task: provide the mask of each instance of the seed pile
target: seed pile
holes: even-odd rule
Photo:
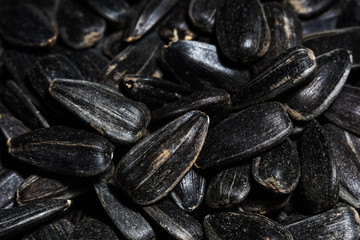
[[[0,0],[0,181],[0,238],[28,240],[122,239],[135,240],[167,239],[200,240],[262,239],[303,240],[360,240],[360,222],[357,210],[360,206],[360,85],[358,81],[360,67],[360,0],[57,0]]]

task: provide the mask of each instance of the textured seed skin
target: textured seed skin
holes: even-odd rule
[[[15,196],[16,190],[23,182],[25,180],[23,176],[17,172],[9,169],[1,168],[0,171],[0,208],[4,208],[8,205],[13,203]]]
[[[30,234],[20,239],[23,240],[60,240],[67,239],[67,238],[73,230],[74,226],[72,223],[65,219],[59,219],[41,227],[34,231]]]
[[[319,56],[316,60],[318,66],[310,82],[294,91],[292,94],[285,98],[285,103],[284,105],[291,117],[297,120],[307,121],[315,118],[322,114],[332,103],[340,93],[347,79],[351,69],[352,61],[352,56],[350,52],[342,49],[337,49]]]
[[[346,206],[340,206],[335,208],[314,216],[305,219],[288,225],[286,227],[292,234],[294,237],[294,239],[303,240],[313,239],[324,240],[335,240],[339,239],[346,240],[355,240],[359,238],[360,234],[359,229],[360,225],[358,212],[354,208]]]
[[[118,240],[118,238],[114,232],[109,225],[108,225],[102,221],[94,218],[86,217],[78,223],[72,232],[68,239],[69,240],[86,240],[91,239],[98,240],[102,239],[103,240]]]
[[[9,42],[18,46],[29,47],[45,47],[53,45],[57,39],[58,31],[55,23],[47,18],[40,9],[33,5],[24,3],[6,7],[0,8],[0,15],[2,16],[0,20],[0,34],[3,39]],[[10,23],[11,27],[8,27]]]
[[[144,38],[137,42],[128,46],[112,59],[112,60],[104,70],[101,78],[99,83],[109,86],[116,89],[119,89],[120,83],[125,74],[132,74],[146,76],[151,76],[155,72],[156,66],[156,61],[157,57],[160,53],[161,41],[156,33],[150,33],[144,37]]]
[[[18,187],[16,194],[16,200],[18,205],[22,205],[27,204],[34,201],[46,198],[61,199],[71,199],[75,197],[80,195],[89,190],[85,183],[83,179],[55,179],[37,176],[38,175],[31,175]]]
[[[1,114],[0,117],[0,131],[7,141],[8,140],[11,138],[18,136],[31,131],[30,129],[25,126],[22,122],[12,116],[8,114]]]
[[[198,110],[203,112],[207,114],[210,118],[212,123],[216,123],[220,120],[224,119],[228,115],[230,106],[230,95],[225,91],[221,89],[217,89],[208,89],[207,90],[194,92],[193,94],[186,96],[179,100],[165,105],[159,108],[152,111],[152,118],[153,122],[165,120],[170,120],[174,119],[187,112],[194,110]]]
[[[360,88],[351,86],[345,85],[343,89],[334,102],[324,114],[325,117],[330,121],[340,127],[359,136],[360,136],[360,128],[358,122],[359,116],[358,107],[360,103]]]
[[[208,33],[212,33],[214,31],[215,23],[216,12],[217,4],[216,0],[191,0],[188,11],[189,18],[193,25],[200,29],[201,30]]]
[[[137,40],[147,33],[150,29],[154,27],[162,17],[163,17],[174,7],[178,0],[149,0],[146,4],[131,28],[130,29],[128,35],[125,39],[125,41],[130,42]]]
[[[210,130],[203,149],[195,165],[200,168],[205,168],[238,162],[244,159],[258,154],[283,141],[291,132],[293,126],[283,106],[277,102],[267,102],[269,103],[258,104],[237,113],[219,123]]]
[[[173,189],[176,185],[189,170],[196,160],[204,142],[209,124],[209,117],[202,113],[197,111],[192,111],[176,119],[138,143],[121,159],[116,168],[116,180],[123,190],[131,197],[133,201],[141,205],[146,205],[154,203],[162,198]]]
[[[143,207],[143,210],[158,224],[167,232],[176,239],[199,240],[203,239],[203,229],[200,223],[192,217],[184,212],[171,202],[169,199],[165,198],[159,202],[154,205]]]
[[[40,129],[12,138],[8,142],[8,152],[13,156],[27,163],[47,171],[59,174],[77,176],[95,176],[104,172],[110,165],[114,147],[108,140],[101,136],[81,130],[59,126],[44,129]]]
[[[254,104],[269,100],[310,79],[309,78],[314,72],[317,66],[316,59],[312,50],[301,47],[295,47],[288,50],[273,60],[272,64],[247,84],[243,88],[240,92],[234,95],[232,99],[232,107],[235,109],[245,108]]]
[[[214,178],[210,181],[209,186],[206,193],[206,204],[213,208],[228,208],[233,207],[237,205],[246,198],[250,190],[250,179],[249,181],[250,173],[250,164],[244,164],[236,167],[228,168],[217,173]]]
[[[314,16],[322,12],[323,11],[330,5],[335,1],[333,0],[322,0],[324,1],[308,0],[303,1],[295,0],[290,0],[289,2],[293,7],[296,12],[300,17],[309,18]]]
[[[262,154],[261,156],[257,157],[253,160],[252,169],[253,176],[257,183],[264,187],[271,192],[283,194],[287,194],[293,191],[297,185],[300,177],[300,161],[299,156],[296,150],[292,145],[288,139],[281,144]]]
[[[204,88],[204,86],[212,86],[221,88],[230,93],[238,92],[250,79],[250,74],[248,70],[236,67],[219,58],[218,54],[218,50],[215,45],[197,41],[186,41],[180,40],[169,45],[163,49],[163,59],[180,82],[188,86],[193,86],[197,88]]]
[[[303,41],[303,45],[313,50],[316,56],[320,55],[333,50],[339,48],[350,50],[353,56],[353,67],[360,67],[360,51],[358,47],[358,43],[360,40],[360,27],[350,27],[346,28],[330,30],[318,33],[315,33],[304,36]]]
[[[250,1],[244,0],[240,0],[230,1],[222,0],[217,2],[216,29],[216,35],[221,51],[231,60],[239,62],[249,62],[254,60],[259,57],[263,56],[268,50],[270,43],[270,31],[264,11],[259,0]]]
[[[73,1],[65,0],[67,1],[62,1],[57,15],[57,19],[59,26],[59,33],[61,38],[66,45],[74,49],[82,49],[90,47],[97,43],[103,36],[105,29],[106,25],[105,21],[96,15],[92,12],[84,8],[80,5]]]
[[[115,189],[115,187],[111,185],[101,181],[100,181],[94,185],[95,190],[102,205],[109,216],[123,235],[128,239],[137,240],[146,240],[155,239],[155,234],[152,228],[138,210],[131,206],[120,198],[121,193]]]
[[[292,8],[281,3],[275,2],[271,2],[263,4],[265,15],[269,24],[271,39],[269,49],[266,54],[254,62],[252,69],[255,75],[263,71],[274,59],[280,55],[285,51],[291,48],[298,46],[302,46],[302,42],[301,23],[296,14]]]
[[[26,230],[31,227],[38,225],[54,217],[64,211],[68,209],[71,203],[71,200],[58,200],[51,199],[44,201],[39,201],[35,202],[22,206],[14,208],[8,209],[4,209],[0,210],[0,237],[5,238],[19,233]]]
[[[15,81],[9,80],[6,83],[4,98],[4,102],[19,119],[25,122],[30,128],[34,128],[49,127],[49,124],[45,117],[42,115],[34,104],[33,98],[26,93]]]
[[[197,208],[202,202],[205,194],[205,190],[206,178],[198,173],[191,168],[184,176],[179,183],[175,186],[170,195],[178,207],[187,212],[191,212]]]
[[[290,240],[294,239],[291,234],[286,228],[264,216],[258,214],[245,212],[241,213],[225,212],[206,216],[204,221],[204,225],[207,238],[210,240],[220,240],[224,239],[228,240],[239,239],[269,239]]]
[[[304,207],[309,211],[313,213],[317,213],[332,208],[337,203],[339,194],[339,178],[337,173],[336,160],[331,150],[331,146],[328,141],[329,138],[321,125],[313,120],[304,130],[301,139],[299,152],[301,161],[301,176],[300,181],[304,203]]]
[[[150,121],[150,111],[144,104],[133,101],[125,97],[117,91],[104,85],[86,81],[62,79],[58,79],[51,82],[49,90],[51,95],[71,112],[78,117],[87,123],[101,134],[121,143],[134,143],[144,136],[147,126]]]
[[[357,209],[360,208],[360,170],[359,172],[360,164],[359,158],[360,154],[360,139],[356,136],[337,127],[331,124],[325,124],[324,128],[326,132],[329,136],[329,142],[336,160],[337,166],[337,170],[339,178],[340,184],[340,197],[343,201],[347,202]]]
[[[161,107],[167,103],[173,102],[179,100],[193,92],[193,90],[189,88],[159,78],[153,77],[149,77],[133,75],[125,75],[123,81],[125,93],[128,97],[136,101],[142,102],[151,107]]]

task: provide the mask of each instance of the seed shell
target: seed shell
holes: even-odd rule
[[[196,160],[204,142],[209,124],[209,119],[207,115],[197,111],[192,111],[176,119],[138,143],[122,158],[117,166],[115,177],[118,183],[122,188],[137,204],[144,205],[152,204],[162,198],[173,189],[176,185],[189,170]]]
[[[32,131],[24,125],[21,121],[10,115],[6,114],[1,114],[0,117],[0,131],[7,141],[8,140],[12,138],[23,134]]]
[[[67,239],[67,238],[73,230],[74,226],[72,223],[65,219],[60,219],[55,221],[54,221],[39,228],[34,231],[21,239],[22,240],[60,240]]]
[[[335,1],[333,0],[324,0],[320,1],[314,0],[301,0],[303,1],[295,0],[289,0],[289,2],[293,7],[296,12],[300,17],[309,18],[314,16],[318,14],[323,11]]]
[[[14,202],[14,201],[16,190],[25,180],[23,176],[17,172],[9,169],[1,168],[0,169],[0,209],[4,208],[8,205]]]
[[[217,4],[217,0],[191,0],[188,11],[188,15],[190,20],[194,26],[205,32],[210,33],[214,32]]]

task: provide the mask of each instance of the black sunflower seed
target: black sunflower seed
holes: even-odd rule
[[[339,179],[337,171],[335,155],[333,155],[329,141],[329,138],[321,125],[314,121],[313,120],[304,130],[301,139],[299,152],[301,161],[301,173],[300,182],[304,204],[304,206],[309,212],[316,213],[332,208],[337,203],[339,195]]]
[[[59,219],[43,226],[28,234],[24,237],[20,239],[23,240],[60,240],[67,239],[67,238],[73,230],[74,226],[72,223],[65,219]]]
[[[191,0],[188,12],[189,18],[194,26],[205,32],[211,33],[214,31],[216,14],[217,2],[216,0]]]
[[[8,140],[12,138],[23,134],[32,131],[24,125],[21,121],[12,116],[8,114],[1,114],[0,117],[0,131],[7,141]]]
[[[146,128],[150,120],[150,112],[146,105],[130,100],[117,91],[101,84],[86,81],[62,79],[58,79],[51,82],[49,90],[53,97],[75,115],[87,123],[101,134],[119,142],[126,143],[132,143],[137,141],[145,135]]]
[[[8,152],[13,156],[27,163],[35,166],[44,170],[59,174],[78,176],[92,176],[101,174],[109,167],[112,158],[114,147],[108,140],[101,136],[88,132],[82,130],[59,126],[36,130],[10,139],[8,142]]]
[[[197,111],[192,111],[178,118],[139,142],[120,160],[116,170],[116,179],[118,183],[129,195],[136,203],[143,205],[154,203],[162,198],[173,189],[176,185],[189,170],[196,160],[204,142],[209,124],[209,117],[202,113]]]
[[[243,108],[272,99],[277,96],[300,84],[309,79],[310,76],[315,72],[317,65],[315,57],[312,50],[301,47],[295,47],[288,50],[273,60],[274,62],[252,80],[247,83],[239,93],[234,94],[232,98],[232,107],[236,109]]]
[[[115,58],[115,57],[121,50],[125,45],[123,39],[124,32],[125,31],[121,30],[120,31],[112,33],[111,35],[107,36],[105,40],[104,40],[102,52],[104,55],[111,59]]]
[[[176,239],[180,239],[199,240],[203,239],[203,229],[200,223],[192,217],[184,212],[170,201],[170,200],[166,198],[153,205],[149,206],[143,207],[144,211],[158,224],[167,232]]]
[[[239,62],[250,62],[264,55],[267,51],[270,45],[270,40],[271,38],[268,23],[262,6],[259,0],[248,1],[246,0],[237,0],[231,1],[221,0],[217,2],[216,25],[216,35],[222,53],[230,59]]]
[[[309,18],[314,16],[322,12],[334,2],[334,0],[324,0],[320,1],[314,0],[290,0],[289,2],[293,7],[296,12],[300,17]]]
[[[213,127],[209,132],[206,142],[197,162],[195,164],[197,167],[204,168],[233,163],[258,154],[281,142],[291,133],[293,126],[283,106],[277,102],[268,102],[250,107],[231,116]]]
[[[9,169],[1,168],[0,169],[0,209],[4,208],[10,204],[14,203],[14,201],[16,190],[24,181],[24,176],[23,176],[17,172]]]
[[[217,240],[240,239],[267,239],[290,240],[294,240],[291,234],[286,228],[266,217],[258,214],[252,213],[241,213],[225,212],[206,216],[204,221],[204,225],[207,238],[210,240]]]
[[[257,157],[253,161],[252,168],[253,176],[257,183],[266,188],[266,189],[275,193],[287,194],[293,191],[297,185],[300,177],[300,160],[297,152],[288,139],[284,141],[284,142],[268,151]]]
[[[314,216],[296,222],[288,225],[286,227],[291,233],[294,237],[294,239],[301,240],[317,239],[320,240],[334,239],[349,240],[355,240],[359,238],[360,234],[359,228],[360,228],[359,216],[357,211],[354,208],[346,206],[340,206],[335,208]]]
[[[4,209],[0,210],[0,237],[4,238],[9,237],[15,235],[32,227],[40,224],[60,214],[65,211],[70,207],[71,201],[69,200],[61,200],[49,199],[45,201],[39,201],[35,202],[22,206],[9,209]]]
[[[343,89],[339,95],[333,103],[329,108],[323,115],[330,121],[340,127],[359,136],[360,136],[360,128],[358,122],[360,112],[358,110],[360,103],[360,88],[351,86],[345,85]]]
[[[230,208],[235,206],[245,199],[248,194],[250,190],[250,164],[244,164],[234,167],[225,169],[217,173],[214,178],[210,181],[209,186],[206,193],[206,204],[213,208]]]
[[[331,104],[340,93],[349,75],[352,63],[352,56],[350,52],[342,49],[338,49],[321,55],[316,59],[318,66],[312,79],[309,83],[297,89],[290,95],[284,98],[285,103],[284,105],[291,117],[297,120],[307,121],[315,118],[322,114]]]

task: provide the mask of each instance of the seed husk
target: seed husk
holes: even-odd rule
[[[200,240],[203,239],[203,229],[200,223],[192,217],[173,204],[169,199],[166,198],[153,205],[149,206],[143,207],[144,211],[158,224],[168,233],[174,238],[177,239]]]
[[[90,217],[86,217],[77,224],[71,234],[68,238],[68,240],[85,240],[92,239],[113,240],[117,240],[119,239],[116,235],[115,233],[110,226],[101,220]]]
[[[245,199],[248,194],[250,190],[250,164],[243,164],[238,166],[229,168],[222,170],[216,174],[214,178],[210,182],[206,194],[206,204],[213,208],[230,208],[235,206]]]
[[[115,178],[124,191],[138,204],[143,205],[151,204],[159,200],[172,190],[176,185],[189,170],[196,160],[204,142],[209,124],[209,119],[207,115],[197,111],[192,111],[176,119],[155,132],[135,145],[120,161],[117,166]]]
[[[111,59],[115,58],[115,57],[122,49],[125,45],[123,40],[124,30],[120,30],[118,31],[113,33],[106,37],[103,44],[102,53],[106,56]]]
[[[0,169],[0,209],[1,209],[14,202],[14,201],[16,190],[25,180],[23,175],[17,172],[9,169],[1,168]]]
[[[348,27],[350,28],[335,29],[307,35],[304,36],[303,41],[303,45],[313,50],[316,56],[326,53],[335,49],[341,48],[345,49],[350,50],[353,56],[353,67],[360,67],[360,48],[358,48],[358,43],[360,40],[360,27]]]
[[[316,59],[312,50],[301,47],[295,47],[286,51],[272,61],[274,62],[243,87],[241,91],[232,97],[232,108],[237,109],[244,108],[259,103],[270,100],[279,95],[284,93],[290,89],[310,79],[309,77],[315,72],[317,66]]]
[[[10,6],[0,8],[0,34],[3,39],[15,45],[25,47],[45,47],[49,46],[54,45],[57,39],[58,35],[58,31],[55,22],[50,20],[44,15],[42,11],[32,4],[17,4]]]
[[[90,47],[96,44],[102,38],[105,31],[106,24],[104,20],[96,15],[92,12],[83,7],[76,2],[67,0],[61,2],[59,10],[57,15],[57,19],[59,26],[59,34],[64,43],[68,46],[74,49],[82,49]]]
[[[337,49],[319,56],[316,60],[318,66],[311,81],[300,88],[296,89],[292,94],[285,98],[285,103],[284,105],[291,117],[297,120],[306,121],[311,120],[319,116],[327,109],[340,93],[347,79],[351,69],[352,61],[352,56],[350,52],[342,49]]]
[[[209,132],[203,150],[194,166],[201,168],[206,168],[238,162],[244,159],[258,154],[280,143],[291,133],[293,126],[283,106],[277,102],[269,102],[261,104],[255,105],[239,112],[229,117],[213,127]]]
[[[181,180],[174,188],[171,192],[170,195],[176,204],[181,209],[186,212],[191,212],[200,206],[203,200],[205,194],[205,190],[206,178],[198,173],[191,168],[184,176]]]
[[[65,219],[59,219],[43,226],[37,229],[31,233],[26,235],[25,237],[21,238],[21,240],[60,240],[67,239],[67,238],[73,230],[74,226],[72,223]]]
[[[18,234],[30,228],[40,224],[60,214],[65,211],[70,207],[71,201],[69,200],[61,200],[49,199],[44,201],[38,201],[22,206],[9,209],[4,209],[0,210],[0,237],[5,238]]]
[[[181,40],[170,44],[163,49],[163,58],[167,65],[176,77],[182,84],[190,87],[192,86],[201,89],[205,86],[211,86],[221,88],[230,93],[238,92],[250,79],[250,74],[248,70],[243,68],[242,69],[238,67],[228,63],[219,57],[218,50],[215,45],[197,41],[187,41]]]
[[[12,116],[8,114],[0,114],[0,131],[7,141],[8,140],[12,138],[23,134],[32,131],[24,125],[21,121]]]
[[[217,4],[216,22],[215,20],[216,28],[216,34],[220,49],[225,56],[234,61],[239,62],[250,62],[264,55],[269,49],[271,37],[267,20],[262,6],[259,0],[248,1],[246,0],[236,0],[232,1],[220,0]]]
[[[114,146],[106,139],[102,136],[81,130],[60,126],[40,129],[12,138],[8,140],[8,151],[10,155],[22,161],[47,171],[63,175],[82,176],[95,176],[104,172],[110,165],[114,149]]]
[[[339,179],[337,171],[336,160],[332,152],[330,143],[329,142],[329,138],[321,125],[314,120],[307,125],[302,134],[299,151],[301,163],[301,172],[300,183],[302,191],[304,206],[307,210],[313,213],[318,213],[331,208],[334,207],[338,200],[339,194]]]
[[[291,234],[286,228],[264,216],[254,213],[246,212],[242,213],[226,212],[214,214],[205,216],[204,224],[206,235],[209,240],[236,239],[269,239],[290,240],[294,239]]]
[[[119,197],[123,194],[113,186],[104,182],[100,181],[94,185],[95,190],[102,205],[109,216],[116,226],[120,231],[127,239],[138,240],[146,240],[155,239],[155,234],[153,229],[139,211],[139,210],[132,206],[123,199]]]
[[[217,1],[215,0],[191,0],[188,11],[188,15],[190,20],[194,26],[195,26],[201,30],[208,33],[213,33],[214,31],[215,25],[215,21],[217,5]]]
[[[254,159],[252,165],[252,170],[253,176],[256,182],[268,190],[275,193],[283,194],[287,194],[292,192],[296,187],[300,177],[300,161],[299,156],[296,150],[292,145],[288,139],[282,143],[268,151],[262,154]]]
[[[58,79],[51,82],[49,90],[51,95],[71,112],[95,129],[101,134],[110,138],[115,141],[123,143],[133,143],[142,138],[145,134],[146,128],[151,119],[150,111],[145,104],[135,102],[125,97],[117,91],[101,84],[86,81],[63,79]]]
[[[358,107],[360,103],[360,88],[347,85],[345,85],[341,92],[333,103],[329,108],[323,115],[331,122],[343,129],[353,133],[360,136],[360,128],[358,123],[359,115]]]
[[[295,239],[300,240],[316,239],[321,240],[334,240],[338,239],[347,240],[355,240],[359,238],[360,234],[359,228],[360,228],[359,216],[357,211],[353,208],[348,206],[340,206],[335,208],[311,217],[302,220],[288,225],[285,227],[291,232]]]

